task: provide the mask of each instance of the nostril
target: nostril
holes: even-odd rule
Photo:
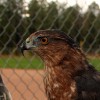
[[[26,43],[30,43],[30,39],[28,37],[26,40]]]
[[[31,42],[29,41],[29,40],[25,42],[27,43]]]

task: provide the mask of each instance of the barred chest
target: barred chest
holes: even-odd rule
[[[45,71],[44,84],[46,93],[48,100],[75,100],[75,99],[77,96],[76,88],[75,83],[74,81],[69,79],[69,76],[66,76],[65,72],[63,72],[60,68],[60,70],[57,68],[46,68]]]

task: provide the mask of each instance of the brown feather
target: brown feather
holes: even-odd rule
[[[32,34],[28,39],[30,42],[29,46],[30,45],[32,44],[31,48],[33,45],[33,40],[35,47],[30,49],[37,53],[43,60],[45,65],[45,74],[44,83],[46,92],[48,99],[49,100],[100,100],[96,98],[99,98],[100,92],[99,88],[100,76],[93,67],[89,65],[85,56],[83,53],[74,41],[64,33],[58,30],[42,30],[44,31],[39,31]],[[48,43],[44,44],[43,45],[39,39],[44,37],[48,39]],[[91,85],[92,86],[94,87],[95,83],[96,85],[97,83],[98,87],[93,88],[96,91],[91,91],[92,89]],[[24,47],[29,47],[27,43],[26,44]],[[86,87],[83,86],[85,85]]]

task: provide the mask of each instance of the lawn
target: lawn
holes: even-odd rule
[[[100,71],[100,57],[98,58],[94,57],[96,58],[89,58],[89,61],[96,69]]]
[[[7,57],[1,57],[0,60],[0,67],[5,68],[17,68],[24,69],[22,68],[27,69],[42,69],[43,68],[43,64],[42,60],[38,57],[34,56],[33,58],[31,57],[22,57],[24,56],[16,57],[9,57],[5,56]]]
[[[0,58],[0,67],[3,68],[19,68],[24,69],[22,68],[27,69],[42,69],[43,67],[43,63],[39,57],[34,56],[33,58],[29,57],[22,57],[24,56],[16,57],[15,56],[13,57],[4,56]],[[89,60],[90,63],[96,67],[96,69],[100,70],[100,58],[95,58],[97,57],[94,58],[90,57]]]

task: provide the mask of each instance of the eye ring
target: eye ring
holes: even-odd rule
[[[45,37],[41,39],[41,43],[44,44],[48,44],[48,39],[49,38]]]

